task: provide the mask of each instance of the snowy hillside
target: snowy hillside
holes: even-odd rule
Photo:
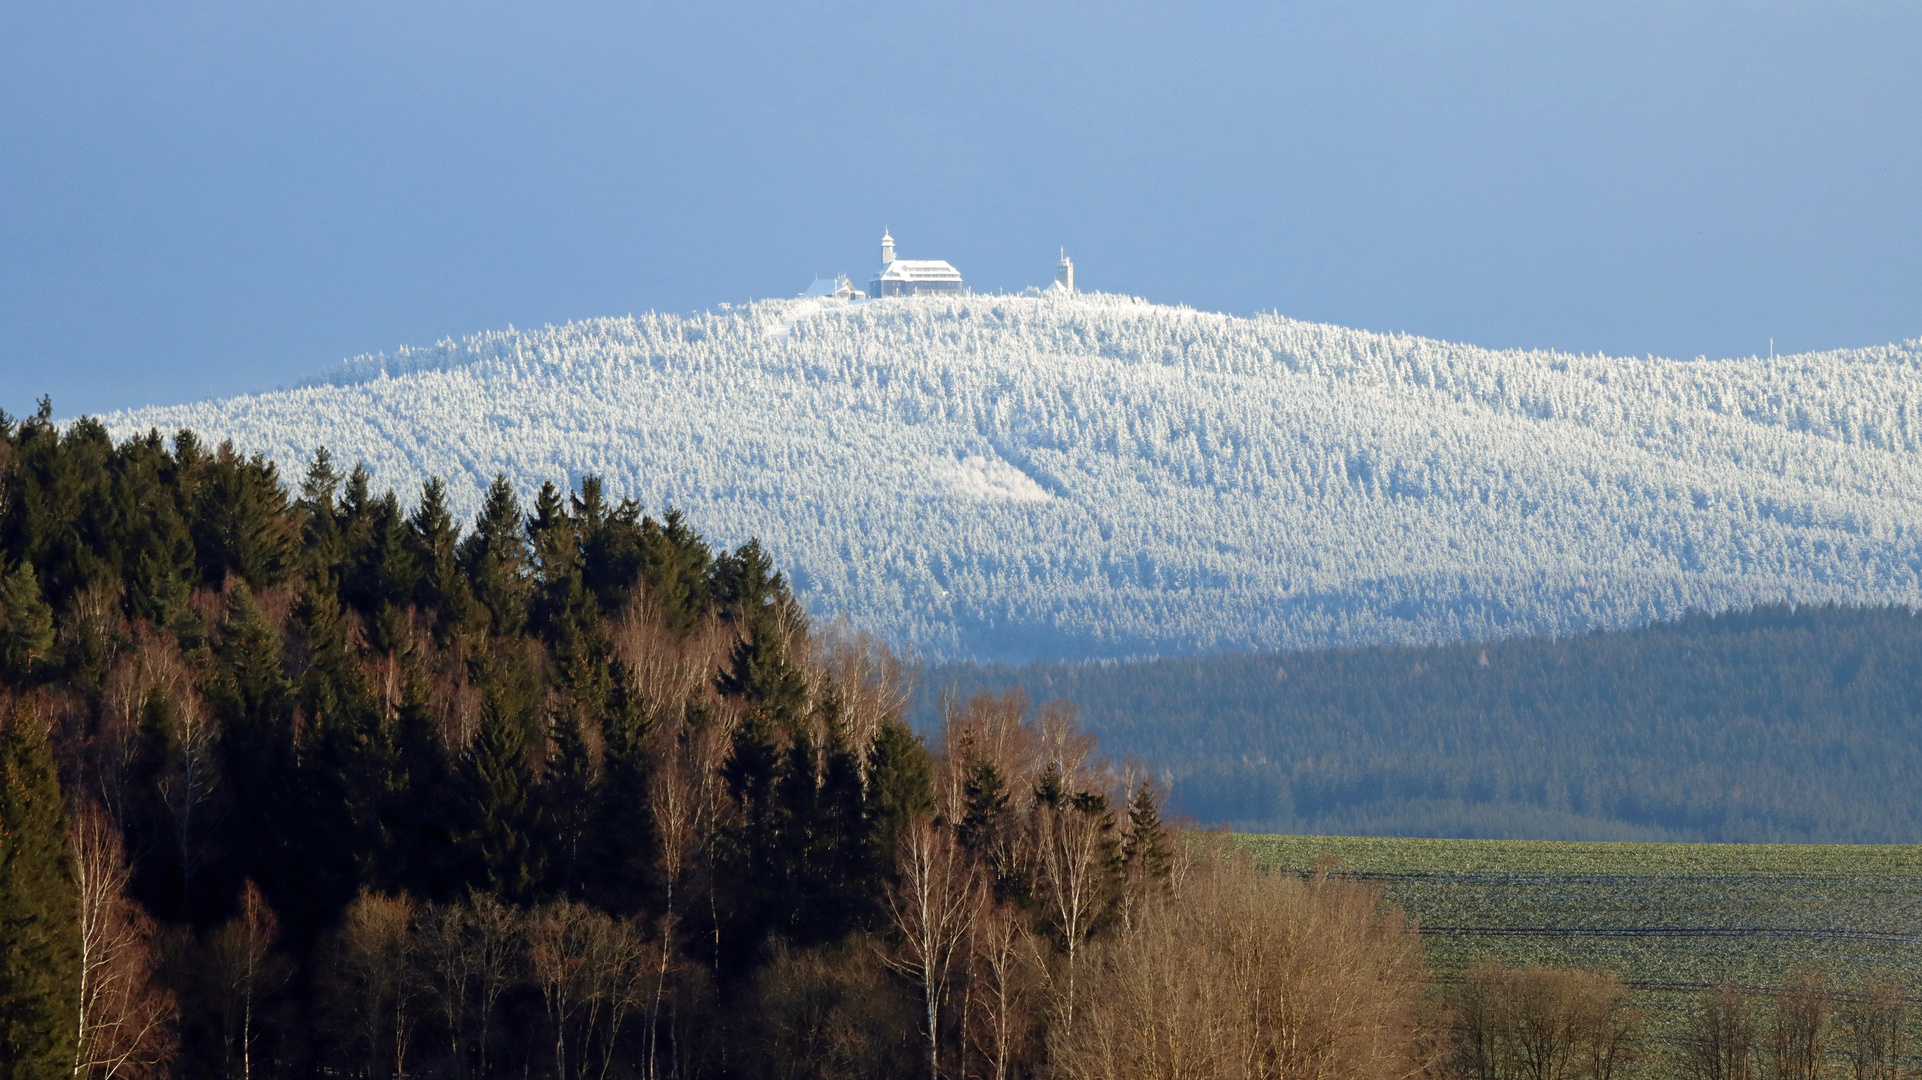
[[[353,361],[307,388],[104,417],[116,434],[188,426],[278,459],[291,474],[322,444],[412,498],[428,474],[445,475],[470,515],[497,469],[524,484],[596,472],[652,509],[678,505],[709,538],[730,545],[759,535],[818,614],[836,613],[931,656],[1091,657],[1571,631],[1769,600],[1922,601],[1922,344],[1765,359],[1692,362],[1492,350],[1267,317],[1233,318],[1112,297],[998,297],[869,301],[776,301],[686,318],[655,315],[504,332]]]

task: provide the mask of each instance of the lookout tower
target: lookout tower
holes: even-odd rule
[[[884,235],[881,242],[881,264],[884,268],[896,261],[895,257],[894,242],[888,231],[884,229]]]
[[[1062,291],[1070,293],[1075,292],[1074,275],[1074,267],[1070,258],[1066,256],[1063,247],[1057,266],[1055,284]]]

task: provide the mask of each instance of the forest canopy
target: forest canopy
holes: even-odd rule
[[[1618,631],[1439,645],[1334,649],[1092,664],[948,665],[932,668],[923,684],[971,694],[1025,688],[1030,694],[1073,701],[1110,752],[1139,755],[1166,771],[1176,809],[1257,832],[1581,840],[1914,843],[1922,837],[1922,751],[1913,734],[1922,707],[1922,620],[1911,608],[1768,605]],[[916,712],[932,723],[935,697],[924,692]]]
[[[1355,1076],[1404,1077],[1434,1058],[1419,947],[1403,917],[1360,883],[1259,873],[1244,859],[1175,838],[1161,823],[1160,792],[1136,769],[1107,767],[1068,709],[1005,694],[954,703],[931,741],[908,729],[905,666],[856,632],[813,627],[758,544],[715,551],[678,515],[609,499],[597,478],[522,495],[499,478],[470,527],[456,523],[437,479],[409,505],[319,452],[291,485],[267,459],[156,432],[116,443],[92,420],[58,428],[45,403],[33,418],[0,418],[0,1053],[6,1079],[186,1077],[902,1077],[1138,1076],[1142,1032],[1165,1031],[1216,1076]],[[1221,1017],[1203,1032],[1141,1026],[1144,1010],[1168,1018],[1199,1007]],[[1320,986],[1342,995],[1338,1024],[1315,1005]]]

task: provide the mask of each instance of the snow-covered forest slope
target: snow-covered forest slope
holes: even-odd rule
[[[184,427],[275,458],[291,474],[322,444],[411,500],[428,475],[443,475],[468,514],[497,470],[523,484],[592,473],[654,510],[679,506],[709,539],[732,546],[757,535],[817,615],[837,615],[930,657],[1082,658],[1569,632],[1770,601],[1922,602],[1922,341],[1836,353],[1695,362],[1488,349],[1269,317],[1237,318],[1113,297],[985,297],[767,302],[695,316],[649,315],[502,332],[354,360],[304,388],[103,417],[115,434]]]

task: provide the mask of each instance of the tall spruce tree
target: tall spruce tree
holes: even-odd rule
[[[342,478],[332,462],[331,453],[323,446],[316,450],[300,487],[301,495],[296,507],[301,519],[302,555],[301,562],[311,571],[336,571],[342,558],[344,542],[341,532],[341,522],[336,503]]]
[[[546,877],[546,855],[538,843],[542,832],[531,761],[534,747],[538,686],[532,673],[517,656],[486,657],[478,666],[477,679],[482,691],[481,722],[462,766],[466,823],[463,843],[469,877],[474,886],[515,902],[531,900]]]
[[[393,749],[372,690],[348,639],[345,619],[331,575],[322,570],[312,579],[295,615],[310,660],[298,686],[298,699],[307,719],[300,746],[300,790],[304,804],[300,819],[307,831],[302,845],[310,881],[300,909],[282,908],[296,932],[305,928],[303,915],[326,921],[372,878],[375,866],[384,862],[389,839],[381,813],[395,769]]]
[[[901,830],[914,816],[933,812],[935,805],[933,782],[933,760],[925,745],[904,722],[892,717],[881,724],[868,754],[866,817],[868,849],[874,865],[884,867],[893,866],[895,846]]]
[[[633,686],[633,673],[623,665],[616,665],[602,717],[602,769],[593,840],[593,865],[588,878],[591,895],[599,906],[624,915],[644,910],[650,900],[657,835],[649,803],[650,785],[654,782],[653,719],[644,712]],[[687,728],[697,729],[709,722],[697,703],[686,719]]]
[[[0,1080],[69,1080],[73,1069],[79,978],[78,898],[70,856],[63,797],[47,735],[31,703],[17,702],[0,733]]]
[[[645,569],[644,530],[639,503],[627,498],[614,507],[607,506],[601,477],[590,475],[583,478],[580,493],[571,498],[572,515],[579,529],[583,580],[603,612],[619,612]],[[705,564],[699,568],[699,577],[705,581]]]
[[[451,854],[458,835],[452,765],[429,704],[426,679],[416,665],[408,665],[403,698],[394,722],[395,783],[390,787],[384,819],[392,833],[389,861],[381,877],[387,891],[439,899],[451,897],[463,884]]]
[[[23,560],[10,572],[0,576],[0,678],[9,683],[22,686],[30,684],[38,673],[47,666],[55,645],[53,610],[44,597],[33,567]],[[4,560],[0,558],[0,568],[4,568]]]
[[[589,610],[592,600],[585,586],[580,526],[570,515],[557,487],[550,481],[539,490],[533,514],[528,517],[527,528],[533,578],[530,615],[533,630],[552,643],[576,637],[592,616]]]
[[[475,596],[488,613],[494,634],[509,637],[520,635],[527,621],[530,586],[527,573],[528,555],[519,501],[505,475],[497,475],[487,492],[473,532],[461,544],[460,559]]]
[[[433,614],[436,635],[443,641],[478,628],[484,615],[473,598],[472,590],[459,565],[460,534],[448,507],[445,483],[438,476],[430,478],[424,485],[414,512],[408,519],[406,541],[417,572],[413,601],[422,609]]]
[[[230,573],[257,591],[282,582],[295,570],[301,556],[297,523],[288,512],[287,493],[281,485],[277,468],[262,455],[240,456],[226,443],[211,457],[198,463],[193,527],[192,531],[204,584],[220,588]]]
[[[1171,875],[1173,854],[1160,815],[1159,801],[1153,786],[1143,783],[1129,803],[1129,830],[1123,845],[1122,855],[1127,877],[1131,886],[1147,891],[1165,886]]]

